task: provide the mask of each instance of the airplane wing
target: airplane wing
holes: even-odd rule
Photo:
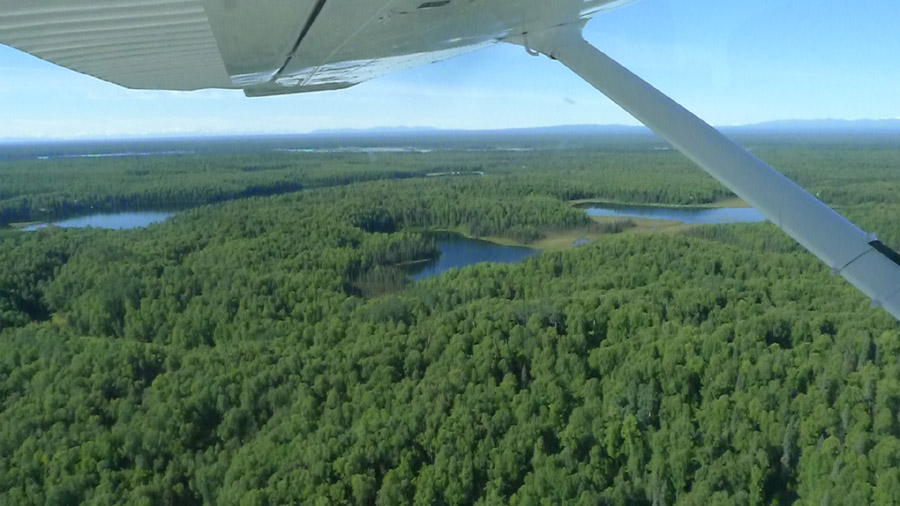
[[[0,5],[0,42],[60,65],[129,88],[183,90],[210,88],[243,89],[248,96],[257,96],[344,88],[392,72],[437,61],[501,41],[510,35],[538,27],[574,23],[631,0],[370,0],[4,0]]]
[[[196,0],[157,1],[153,0],[4,0],[0,5],[0,42],[73,70],[130,88],[188,90],[210,87],[232,87],[202,3]]]
[[[501,41],[519,44],[562,62],[673,145],[719,181],[753,205],[770,220],[900,320],[900,256],[722,134],[585,42],[579,35],[585,19],[632,0],[199,0],[5,0],[0,6],[0,41],[49,61],[131,88],[190,90],[205,88],[243,89],[248,96],[257,96],[344,88],[390,72],[435,61]]]

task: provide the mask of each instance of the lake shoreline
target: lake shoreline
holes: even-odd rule
[[[415,282],[439,275],[448,270],[462,268],[482,263],[515,263],[542,252],[529,246],[499,244],[476,237],[454,231],[432,229],[421,232],[438,235],[434,241],[441,254],[434,258],[405,262],[404,266],[408,277],[411,281]]]
[[[13,230],[25,232],[31,232],[48,228],[95,228],[113,230],[125,230],[139,228],[144,228],[150,225],[163,222],[176,215],[178,212],[162,211],[145,211],[133,212],[105,213],[98,213],[55,221],[23,223]]]
[[[574,207],[581,209],[593,206],[611,206],[656,208],[679,209],[689,210],[694,209],[710,209],[733,208],[751,208],[751,206],[739,197],[730,197],[725,199],[721,199],[711,203],[701,204],[688,204],[641,203],[617,201],[599,198],[583,199],[571,200],[566,202]]]

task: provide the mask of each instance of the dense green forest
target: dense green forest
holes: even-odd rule
[[[120,159],[11,160],[0,163],[0,197],[7,221],[66,216],[94,209],[189,208],[164,223],[130,231],[88,229],[0,230],[0,504],[217,504],[221,505],[366,504],[890,504],[900,503],[900,325],[770,224],[691,227],[672,235],[616,229],[585,246],[537,255],[518,264],[479,264],[412,284],[398,266],[438,255],[427,230],[452,229],[527,243],[556,231],[597,227],[567,201],[594,197],[627,202],[686,204],[715,202],[731,194],[676,154],[649,142],[513,151],[402,153],[295,153],[204,154]],[[895,145],[759,143],[753,150],[896,247],[900,237],[900,141]]]

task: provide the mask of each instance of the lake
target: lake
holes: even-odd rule
[[[419,280],[439,275],[449,269],[463,267],[483,262],[510,263],[519,261],[538,253],[540,251],[524,247],[501,245],[481,240],[466,238],[459,234],[435,234],[435,241],[441,253],[439,258],[431,262],[413,265],[407,268],[411,279]]]
[[[121,213],[98,214],[62,220],[51,224],[63,228],[85,228],[90,227],[119,230],[124,229],[142,228],[155,223],[162,222],[175,214],[170,212],[125,212]],[[47,223],[24,227],[22,231],[32,231],[47,227]]]
[[[585,209],[589,216],[604,216],[642,218],[677,221],[689,224],[701,223],[710,224],[753,223],[767,220],[760,212],[753,208],[702,208],[680,207],[644,206],[629,206],[609,204],[605,204],[601,206],[595,204]]]
[[[170,151],[132,152],[91,153],[83,154],[73,154],[43,155],[35,157],[40,160],[62,159],[79,158],[111,158],[134,157],[166,156],[181,155],[187,155],[194,154],[194,151],[174,150]]]

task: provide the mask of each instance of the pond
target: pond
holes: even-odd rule
[[[162,222],[175,214],[170,212],[122,212],[124,213],[97,214],[53,222],[52,225],[64,228],[83,228],[92,227],[117,230],[139,228],[145,227],[154,223]],[[43,223],[24,227],[22,231],[32,231],[46,227],[51,224]]]
[[[530,248],[514,246],[507,246],[481,240],[467,238],[457,234],[443,233],[435,235],[435,241],[442,255],[437,259],[426,263],[416,264],[408,267],[408,272],[411,279],[419,280],[438,275],[452,268],[459,268],[483,262],[510,263],[520,261],[540,252]]]
[[[767,220],[760,212],[753,208],[715,208],[677,207],[618,205],[611,204],[593,205],[585,209],[589,216],[606,216],[640,218],[677,221],[689,224],[701,223],[710,224],[753,223]]]

